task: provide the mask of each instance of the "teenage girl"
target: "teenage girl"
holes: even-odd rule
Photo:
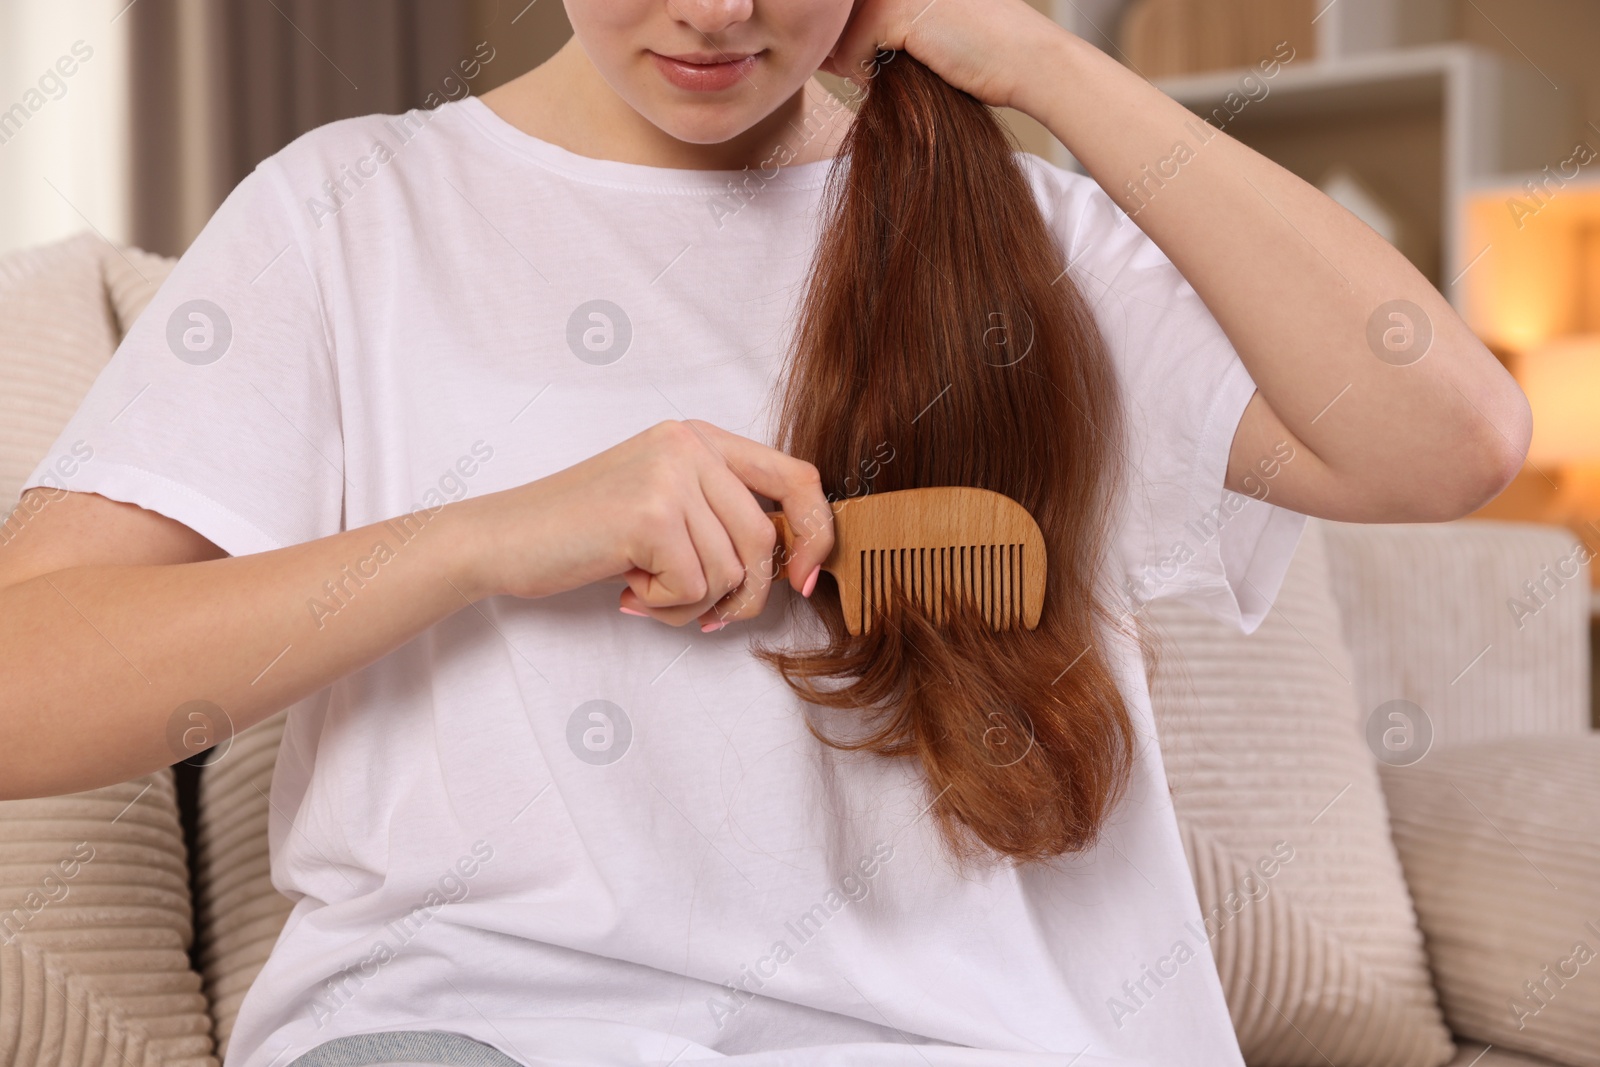
[[[1525,397],[1439,294],[1393,247],[1310,185],[1194,117],[1135,73],[1015,0],[565,0],[575,35],[550,61],[493,91],[423,112],[337,121],[302,136],[242,180],[175,268],[33,477],[0,563],[4,798],[62,794],[120,782],[174,763],[173,715],[203,700],[241,730],[289,708],[271,792],[272,880],[295,906],[233,1029],[227,1067],[385,1063],[586,1064],[1241,1064],[1155,746],[1139,644],[1109,629],[1094,651],[1131,728],[1126,789],[1089,848],[974,866],[954,862],[947,832],[1005,810],[958,804],[930,785],[948,766],[824,743],[811,727],[861,716],[802,700],[752,645],[814,647],[836,512],[844,500],[1052,443],[1049,425],[1017,429],[992,411],[957,424],[922,324],[1019,277],[1093,326],[1072,345],[1029,355],[1017,315],[977,323],[989,366],[1114,371],[1126,504],[1062,519],[1105,532],[1105,576],[1128,611],[1155,597],[1186,597],[1248,632],[1270,607],[1307,515],[1368,522],[1452,520],[1491,499],[1520,468],[1532,427]],[[837,344],[807,349],[814,360],[903,318],[910,342],[863,346],[865,369],[796,402],[829,432],[883,434],[826,465],[784,452],[774,421],[800,309],[843,308]],[[1032,116],[1067,146],[1089,175],[983,149],[952,122],[962,94]],[[824,197],[844,145],[853,181],[885,172],[850,230]],[[882,148],[812,76],[837,73],[896,141]],[[767,501],[807,531],[776,582]],[[1015,261],[985,235],[1039,232],[1051,262]],[[1026,737],[1005,736],[1018,770],[986,780],[987,799],[1031,765]],[[913,61],[942,79],[933,110],[906,85]],[[959,450],[914,436],[930,426],[975,435]],[[893,213],[903,194],[931,207],[914,227]],[[1002,199],[972,173],[1026,179]],[[1062,408],[1061,434],[1099,434]],[[892,386],[907,406],[872,414]]]

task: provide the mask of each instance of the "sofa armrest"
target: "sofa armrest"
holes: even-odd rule
[[[1356,698],[1367,713],[1398,697],[1419,705],[1429,718],[1436,750],[1505,736],[1585,732],[1590,728],[1589,552],[1568,529],[1546,525],[1477,520],[1437,524],[1367,525],[1322,521],[1329,550],[1330,574],[1354,661]]]
[[[1381,768],[1393,834],[1413,899],[1447,1022],[1457,1034],[1577,1067],[1600,1067],[1600,732],[1583,735],[1521,737],[1433,752],[1413,766]]]

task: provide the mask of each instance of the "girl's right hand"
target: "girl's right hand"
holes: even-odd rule
[[[786,575],[794,590],[809,596],[820,565],[834,547],[833,512],[814,465],[704,421],[664,421],[583,462],[532,483],[460,502],[456,507],[473,559],[473,584],[479,595],[547,596],[616,576],[628,581],[618,607],[678,626],[697,618],[706,630],[761,613],[782,557],[774,561],[775,529],[752,491],[779,503],[795,535]]]

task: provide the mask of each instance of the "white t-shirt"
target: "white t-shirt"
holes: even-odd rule
[[[1141,736],[1132,785],[1095,850],[1041,867],[961,875],[947,861],[914,766],[821,746],[782,678],[748,653],[747,642],[805,643],[816,617],[782,584],[762,617],[708,635],[618,613],[619,584],[600,584],[541,600],[485,599],[291,710],[271,789],[272,881],[296,906],[238,1016],[226,1067],[279,1067],[320,1042],[388,1028],[457,1030],[530,1065],[663,1065],[722,1058],[730,1065],[1241,1065],[1171,806],[1137,646],[1113,639],[1109,653]],[[264,162],[229,195],[129,334],[34,479],[133,503],[177,519],[236,556],[274,549],[547,476],[663,420],[696,417],[764,442],[796,305],[808,275],[828,161],[743,173],[664,169],[582,157],[518,131],[473,97],[427,112],[348,119],[313,130]],[[1130,488],[1116,524],[1113,583],[1130,596],[1184,596],[1249,632],[1271,606],[1305,518],[1222,488],[1230,440],[1255,385],[1210,313],[1163,254],[1090,179],[1022,155],[1043,212],[1102,326],[1130,405]],[[306,606],[328,629],[407,537],[397,529],[383,550],[354,557]]]

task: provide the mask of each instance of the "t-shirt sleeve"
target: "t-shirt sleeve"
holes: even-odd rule
[[[271,158],[238,184],[189,247],[119,346],[48,454],[24,484],[99,494],[161,513],[191,528],[233,556],[260,552],[337,533],[342,525],[344,465],[337,384],[331,343],[315,278],[292,212],[293,198]]]
[[[1230,451],[1237,427],[1256,386],[1234,347],[1194,289],[1154,242],[1088,177],[1059,171],[1061,202],[1053,222],[1071,274],[1094,314],[1118,374],[1126,412],[1123,518],[1115,540],[1131,607],[1164,597],[1180,597],[1246,634],[1254,631],[1272,607],[1304,527],[1306,516],[1271,503],[1272,477],[1294,459],[1288,441],[1263,459],[1253,477],[1261,488],[1248,496],[1224,488]]]

